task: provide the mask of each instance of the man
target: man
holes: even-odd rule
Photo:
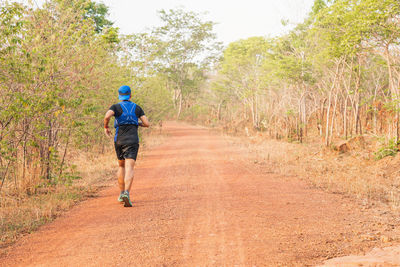
[[[108,125],[112,116],[115,116],[115,121],[114,126],[116,130],[114,140],[115,150],[117,155],[119,167],[118,170],[118,181],[120,189],[120,195],[117,201],[123,202],[125,207],[132,207],[132,203],[129,195],[134,175],[134,171],[133,171],[139,147],[138,126],[149,127],[149,122],[140,106],[130,101],[131,95],[131,90],[129,86],[124,85],[118,89],[120,103],[112,105],[105,115],[104,122],[104,127],[105,133],[108,137],[112,136]]]

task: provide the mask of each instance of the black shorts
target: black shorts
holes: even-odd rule
[[[115,142],[114,145],[115,145],[115,149],[117,156],[118,160],[133,159],[136,161],[139,148],[139,144],[122,145]]]

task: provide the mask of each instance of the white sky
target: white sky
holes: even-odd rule
[[[254,36],[276,36],[285,33],[297,23],[302,22],[311,9],[314,0],[95,0],[98,2],[102,2],[110,8],[110,18],[120,30],[124,34],[128,34],[142,32],[151,27],[160,25],[160,21],[157,14],[157,10],[183,7],[187,10],[198,12],[209,12],[203,18],[218,23],[214,30],[217,33],[218,39],[226,45],[233,41]],[[289,20],[290,25],[285,27],[281,25],[281,19]],[[33,0],[40,4],[46,0]]]

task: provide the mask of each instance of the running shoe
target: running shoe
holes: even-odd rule
[[[121,192],[118,198],[118,202],[123,203],[124,201],[122,197],[123,195]]]
[[[124,207],[132,207],[132,202],[130,200],[129,194],[125,193],[122,195],[122,198],[124,202]]]

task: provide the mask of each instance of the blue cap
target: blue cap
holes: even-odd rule
[[[129,99],[131,95],[131,90],[129,86],[125,85],[124,85],[120,87],[118,91],[119,95],[119,100],[129,100]]]

